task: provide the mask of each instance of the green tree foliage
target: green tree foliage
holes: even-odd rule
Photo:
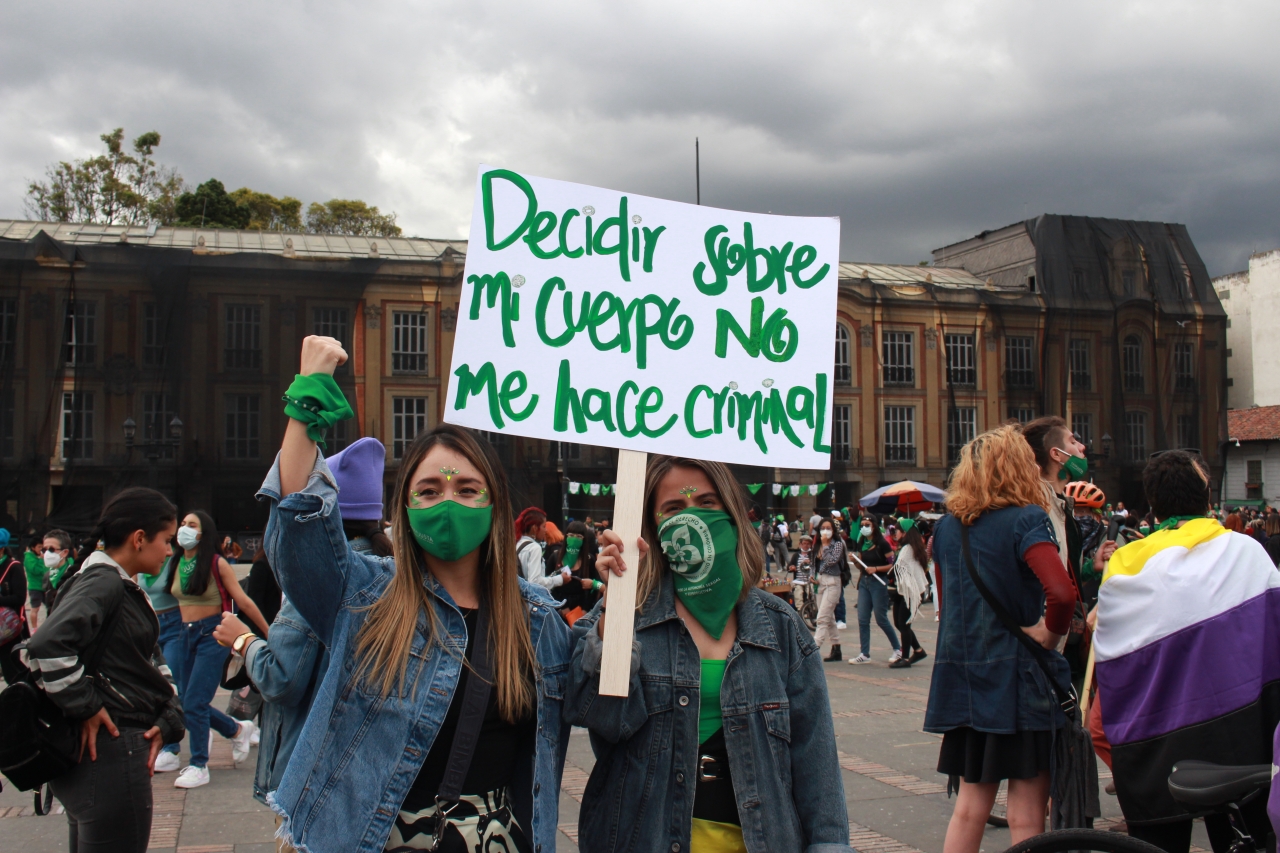
[[[157,164],[152,156],[161,139],[159,132],[149,131],[133,140],[131,154],[123,150],[124,130],[118,128],[99,137],[107,148],[106,153],[96,157],[70,162],[63,161],[48,169],[45,181],[29,182],[25,205],[28,215],[43,221],[86,222],[135,225],[154,223],[170,224],[176,219],[176,202],[184,187],[183,178],[176,170]]]
[[[240,205],[226,190],[218,179],[211,179],[198,186],[195,192],[184,193],[178,198],[176,208],[179,226],[190,227],[242,229],[247,228],[251,218],[250,208]]]
[[[307,230],[312,233],[370,237],[379,236],[386,237],[401,236],[402,230],[396,223],[396,213],[381,214],[377,207],[372,207],[359,200],[333,199],[323,204],[313,202],[308,208],[306,216]]]
[[[289,196],[277,198],[269,194],[255,191],[245,187],[228,194],[237,204],[249,210],[250,214],[247,228],[251,230],[301,232],[303,228],[301,211],[302,201]]]

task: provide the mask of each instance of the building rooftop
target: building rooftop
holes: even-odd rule
[[[54,240],[71,245],[113,245],[124,244],[163,248],[189,249],[199,254],[261,253],[315,260],[365,258],[423,261],[435,261],[451,255],[460,260],[465,257],[467,241],[392,237],[366,237],[183,227],[108,225],[18,220],[0,220],[0,240],[26,241],[33,239],[41,230]]]
[[[1228,441],[1263,441],[1280,439],[1280,405],[1228,410]]]
[[[909,265],[876,264],[853,262],[840,262],[840,278],[891,286],[898,285],[931,285],[947,288],[988,288],[988,282],[962,269],[955,268]]]

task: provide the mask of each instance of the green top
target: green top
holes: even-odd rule
[[[74,563],[74,559],[70,555],[63,564],[50,570],[48,576],[51,587],[56,590],[66,572]]]
[[[699,722],[699,744],[704,743],[713,735],[722,728],[721,688],[727,661],[702,659],[701,664],[701,672]]]
[[[184,556],[179,559],[178,568],[180,587],[182,593],[187,594],[189,590],[189,586],[190,578],[194,573],[198,556],[194,557],[188,557]]]
[[[23,554],[23,561],[27,582],[28,590],[39,591],[43,589],[45,579],[48,575],[49,570],[44,564],[42,555],[34,553],[28,550]]]

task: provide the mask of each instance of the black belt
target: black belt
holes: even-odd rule
[[[740,825],[727,751],[722,728],[699,746],[698,772],[693,813],[694,818],[736,825]]]

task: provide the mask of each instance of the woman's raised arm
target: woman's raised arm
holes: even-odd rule
[[[308,437],[306,425],[291,418],[287,425],[280,456],[280,481],[282,498],[305,488],[316,461],[316,443]],[[304,338],[302,348],[299,371],[301,375],[324,374],[332,375],[338,366],[346,362],[348,357],[340,342],[333,338],[315,335]]]

